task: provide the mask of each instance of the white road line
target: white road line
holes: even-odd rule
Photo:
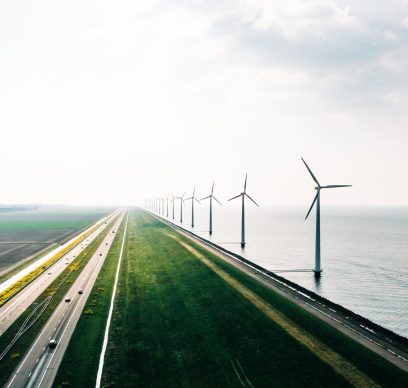
[[[114,287],[113,288],[110,307],[104,337],[102,350],[100,356],[96,384],[96,388],[99,388],[101,384],[101,380],[104,363],[104,361],[107,345],[112,315],[118,280],[121,263],[123,255],[124,246],[127,230],[129,214],[127,217],[122,243],[119,260],[115,277]]]

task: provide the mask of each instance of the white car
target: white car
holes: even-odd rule
[[[78,294],[83,294],[83,289],[82,288],[78,290]]]
[[[57,345],[57,341],[55,339],[51,339],[49,342],[49,347],[50,349],[54,349]]]

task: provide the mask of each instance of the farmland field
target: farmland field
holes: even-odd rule
[[[114,209],[108,208],[64,207],[41,207],[37,209],[23,210],[13,211],[8,209],[5,211],[0,210],[0,275],[6,271],[21,260],[33,255],[55,243],[62,243],[80,231],[107,214]]]

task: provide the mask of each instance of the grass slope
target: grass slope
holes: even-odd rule
[[[296,326],[353,365],[359,373],[364,374],[380,385],[391,387],[408,386],[408,375],[305,311],[232,266],[172,230],[141,210],[132,211],[129,221],[127,244],[125,248],[102,382],[103,386],[209,387],[242,386],[346,387],[351,385],[328,364],[324,362],[298,340],[292,337],[276,322],[268,317],[258,308],[178,242],[166,234],[170,233],[189,245],[292,322]],[[70,345],[69,364],[64,364],[56,384],[68,383],[73,386],[93,386],[95,379],[97,364],[95,360],[99,355],[104,327],[100,321],[106,320],[110,294],[105,293],[96,302],[97,317],[81,316],[77,340]],[[117,258],[109,262],[113,269]],[[67,373],[75,364],[75,373]],[[86,348],[91,347],[96,355]],[[110,279],[105,271],[104,278]],[[94,297],[98,294],[95,287]]]

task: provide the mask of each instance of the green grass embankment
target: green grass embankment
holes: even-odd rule
[[[127,242],[124,254],[102,381],[102,386],[223,387],[245,386],[344,387],[353,385],[364,386],[376,386],[399,387],[408,385],[408,375],[306,311],[165,225],[141,210],[130,213]],[[98,307],[98,318],[83,315],[80,321],[81,333],[70,348],[69,366],[83,376],[75,380],[72,374],[60,373],[56,384],[68,383],[74,387],[83,382],[93,385],[97,367],[95,360],[88,362],[89,353],[81,343],[89,335],[93,337],[89,344],[101,344],[104,328],[99,321],[106,321],[111,293],[104,293],[94,307]],[[86,379],[85,373],[89,373],[90,379]],[[111,258],[110,265],[117,261]]]
[[[0,385],[2,386],[8,379],[15,368],[30,346],[41,329],[65,295],[75,280],[89,261],[110,230],[117,218],[116,216],[107,226],[103,232],[90,244],[83,251],[53,282],[34,302],[9,328],[0,338],[0,354],[12,340],[27,317],[35,306],[50,295],[54,296],[41,316],[34,324],[15,344],[3,360],[0,361]]]

